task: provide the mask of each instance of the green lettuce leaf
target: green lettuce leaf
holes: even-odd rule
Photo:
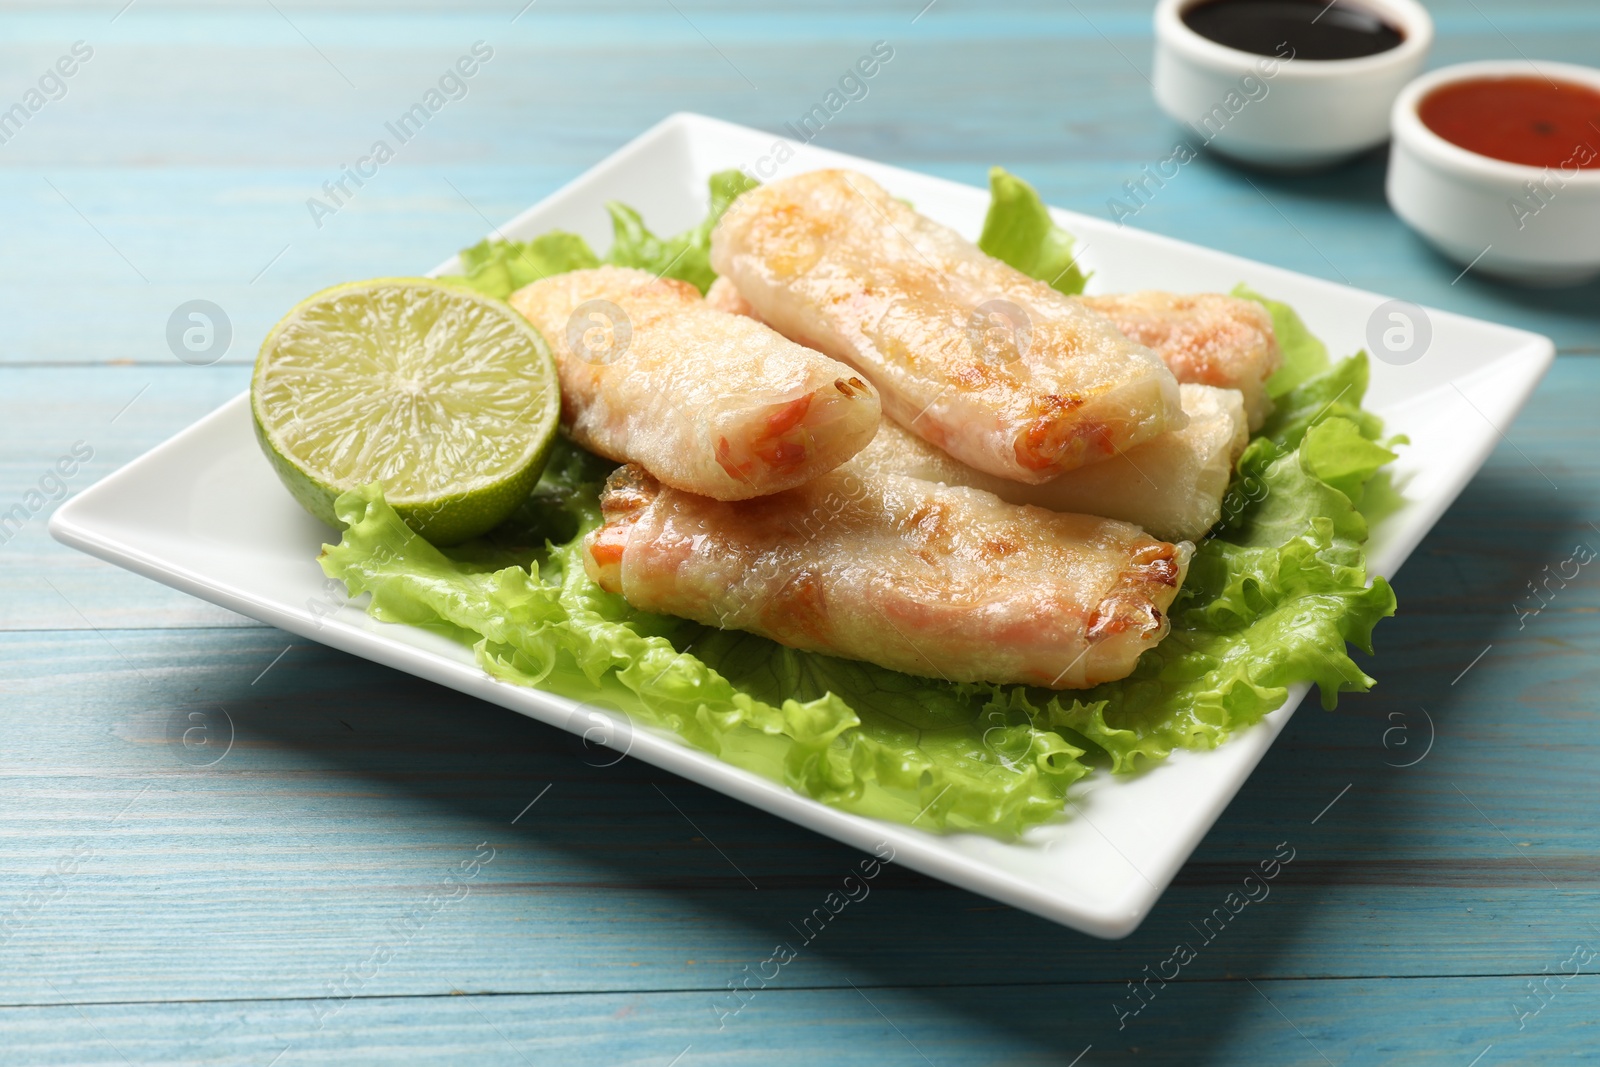
[[[600,521],[598,493],[613,465],[562,441],[531,496],[511,519],[485,538],[443,551],[410,533],[373,485],[344,494],[336,504],[344,539],[323,551],[322,568],[355,595],[369,593],[374,617],[428,628],[471,645],[482,668],[501,681],[551,690],[617,712],[840,809],[938,830],[974,830],[1007,839],[1063,813],[1071,786],[1099,763],[1126,774],[1181,748],[1211,748],[1281,705],[1293,685],[1315,682],[1328,709],[1342,692],[1364,692],[1374,684],[1346,652],[1350,643],[1371,652],[1373,627],[1396,609],[1392,591],[1382,579],[1366,582],[1362,498],[1394,454],[1380,439],[1382,422],[1361,407],[1369,373],[1364,353],[1335,363],[1290,308],[1241,289],[1272,312],[1286,358],[1272,384],[1277,409],[1240,459],[1221,522],[1197,548],[1166,639],[1144,655],[1129,678],[1074,695],[1020,686],[953,684],[787,648],[758,637],[637,611],[590,580],[582,567],[581,538]],[[984,249],[1059,287],[1082,285],[1069,276],[1071,239],[1051,223],[1031,188],[997,170]],[[653,237],[630,210],[613,208],[617,240],[607,260],[665,271],[704,288],[713,280],[705,255],[711,227],[750,180],[729,171],[713,181],[711,214],[700,227],[666,241]],[[593,263],[593,254],[572,235],[556,234],[517,246],[482,244],[464,254],[468,283],[510,292],[531,263],[547,273]]]
[[[347,527],[340,544],[323,549],[324,572],[343,581],[352,596],[370,592],[369,614],[384,621],[423,626],[471,644],[483,669],[503,681],[542,688],[629,714],[740,766],[846,810],[938,829],[973,829],[1009,837],[1061,811],[1069,784],[1088,772],[1082,748],[1042,724],[1061,712],[1056,694],[1037,701],[1018,687],[949,686],[859,663],[790,650],[758,638],[637,611],[587,578],[581,560],[581,534],[599,522],[597,467],[574,447],[563,444],[536,492],[547,506],[578,522],[579,533],[563,543],[546,542],[525,565],[484,571],[477,550],[443,552],[409,531],[373,484],[341,495],[335,509]],[[504,544],[530,540],[530,531],[500,530]]]
[[[613,201],[606,205],[613,225],[613,243],[603,263],[642,269],[661,276],[691,282],[704,294],[716,277],[709,264],[710,234],[736,197],[760,184],[740,171],[731,169],[716,173],[709,179],[710,205],[706,219],[688,231],[667,239],[654,236],[634,209]],[[554,230],[530,241],[485,240],[459,253],[464,273],[439,279],[504,300],[518,288],[551,275],[601,266],[602,261],[580,235]]]
[[[552,275],[599,266],[600,260],[581,236],[563,231],[553,231],[529,241],[483,241],[459,253],[465,274],[441,277],[440,281],[473,289],[499,299],[505,299],[518,288]]]
[[[1267,383],[1268,394],[1275,398],[1282,396],[1307,380],[1326,371],[1330,364],[1326,346],[1308,330],[1298,314],[1286,304],[1265,297],[1240,282],[1230,294],[1236,297],[1253,300],[1263,305],[1272,317],[1275,335],[1283,355],[1283,364]]]
[[[1047,208],[1031,185],[999,167],[990,170],[991,200],[978,243],[980,250],[1069,295],[1081,294],[1089,277],[1079,269],[1073,253],[1076,238],[1054,223]]]
[[[658,238],[646,227],[638,213],[628,206],[615,202],[606,204],[613,226],[613,243],[605,261],[615,265],[647,270],[657,275],[691,282],[704,294],[716,277],[709,261],[711,231],[738,195],[760,184],[739,170],[730,169],[716,173],[710,179],[710,207],[707,217],[695,227],[672,238]]]
[[[1114,771],[1135,771],[1142,760],[1160,760],[1176,748],[1209,748],[1281,705],[1293,683],[1310,681],[1318,686],[1324,708],[1334,708],[1339,692],[1365,692],[1375,683],[1345,651],[1350,643],[1372,652],[1372,628],[1397,607],[1391,587],[1380,577],[1368,585],[1363,547],[1368,523],[1351,499],[1394,453],[1372,442],[1355,420],[1326,415],[1313,426],[1299,428],[1292,447],[1259,435],[1247,447],[1224,507],[1225,519],[1196,550],[1165,641],[1145,654],[1131,677],[1091,690],[1073,717],[1059,723],[1110,755]],[[1290,411],[1305,408],[1353,378],[1349,365],[1366,361],[1359,355],[1303,383],[1284,398]]]
[[[1300,450],[1304,466],[1308,473],[1342,493],[1354,504],[1361,505],[1365,486],[1381,468],[1397,458],[1396,453],[1368,437],[1362,425],[1346,417],[1326,418],[1309,427],[1303,436]]]
[[[1360,406],[1369,381],[1369,365],[1365,353],[1358,353],[1310,377],[1275,400],[1275,407],[1260,431],[1260,436],[1284,448],[1296,448],[1312,425],[1333,418],[1341,418],[1353,423],[1365,439],[1376,440],[1382,431],[1382,420]]]
[[[1258,436],[1241,460],[1228,520],[1196,550],[1167,638],[1144,656],[1131,677],[1077,695],[1016,686],[951,684],[779,646],[762,638],[636,611],[592,582],[581,567],[581,535],[599,523],[598,494],[611,465],[563,442],[523,511],[485,540],[443,552],[411,534],[372,486],[346,493],[335,506],[348,528],[340,544],[324,549],[323,568],[355,594],[373,593],[369,611],[380,619],[428,627],[472,644],[485,671],[508,682],[539,687],[630,714],[735,764],[846,810],[938,829],[969,829],[1007,838],[1061,813],[1069,786],[1103,758],[1114,772],[1130,772],[1179,748],[1210,748],[1280,706],[1294,683],[1315,682],[1330,709],[1341,692],[1365,692],[1373,683],[1345,651],[1349,642],[1370,651],[1373,626],[1396,609],[1392,591],[1381,578],[1367,586],[1362,546],[1367,524],[1349,498],[1391,453],[1376,446],[1348,419],[1328,415],[1289,447]],[[1302,407],[1350,374],[1342,364],[1303,384],[1285,406]]]

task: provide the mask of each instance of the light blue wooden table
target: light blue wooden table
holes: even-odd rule
[[[1517,1064],[1600,1061],[1600,658],[1600,577],[1588,570],[1521,626],[1512,605],[1579,541],[1600,547],[1596,402],[1600,386],[1600,287],[1538,293],[1497,287],[1436,258],[1386,211],[1380,154],[1314,177],[1253,176],[1207,159],[1191,165],[1136,219],[1136,225],[1354,285],[1551,334],[1562,358],[1503,444],[1398,578],[1401,615],[1380,627],[1376,694],[1298,716],[1140,931],[1122,943],[1100,942],[895,868],[740,1013],[718,1025],[719,997],[839,881],[854,852],[631,761],[599,768],[555,730],[256,624],[53,545],[40,514],[0,552],[0,1059],[5,1064],[613,1063],[668,1064]],[[0,110],[81,41],[93,54],[0,150],[5,255],[0,263],[0,507],[21,499],[75,443],[94,452],[66,489],[86,486],[242,390],[258,338],[300,296],[337,280],[421,270],[553,189],[671,111],[687,108],[770,129],[801,114],[875,40],[892,42],[895,60],[819,139],[822,144],[976,184],[995,162],[1022,173],[1056,204],[1094,213],[1141,164],[1164,158],[1175,135],[1149,99],[1149,4],[909,2],[747,5],[679,0],[469,5],[269,3],[185,6],[111,0],[102,5],[9,5],[0,18]],[[1600,11],[1591,0],[1438,0],[1435,63],[1519,54],[1581,62],[1600,57]],[[495,54],[457,100],[336,215],[314,227],[304,203],[477,39]],[[1297,856],[1271,889],[1120,1031],[1114,1006],[1280,841]],[[164,336],[169,313],[191,298],[219,303],[234,329],[225,359],[201,368],[175,359]],[[168,739],[174,714],[196,705],[228,708],[236,742],[216,766],[194,767]],[[408,918],[447,871],[479,857],[469,893],[421,921]]]

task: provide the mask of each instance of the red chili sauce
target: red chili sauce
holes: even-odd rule
[[[1600,168],[1600,91],[1585,85],[1530,76],[1470,79],[1445,85],[1430,92],[1420,103],[1417,111],[1422,122],[1435,134],[1464,149],[1499,160],[1538,167],[1572,168]]]

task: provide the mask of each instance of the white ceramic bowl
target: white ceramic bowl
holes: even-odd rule
[[[1506,162],[1475,153],[1444,140],[1425,126],[1418,115],[1419,102],[1441,85],[1474,78],[1539,75],[1600,88],[1600,70],[1571,64],[1519,60],[1465,63],[1434,71],[1409,84],[1395,101],[1392,117],[1393,137],[1386,187],[1390,206],[1409,225],[1446,255],[1478,272],[1531,285],[1574,285],[1600,274],[1600,169],[1544,168]],[[1588,144],[1600,151],[1599,132]]]
[[[1354,5],[1378,15],[1402,32],[1402,43],[1390,51],[1351,60],[1276,59],[1223,46],[1196,33],[1183,23],[1182,13],[1206,0],[1159,0],[1155,13],[1154,94],[1162,110],[1191,131],[1190,141],[1247,163],[1283,168],[1309,168],[1337,162],[1383,143],[1389,136],[1391,106],[1403,86],[1420,72],[1433,38],[1433,23],[1426,10],[1414,0],[1354,0]]]

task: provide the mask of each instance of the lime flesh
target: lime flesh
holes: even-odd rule
[[[252,379],[252,408],[258,441],[289,491],[312,515],[339,529],[332,502],[343,492],[376,481],[383,485],[385,499],[414,531],[436,544],[450,545],[485,532],[504,520],[533,489],[554,441],[559,415],[559,387],[553,358],[540,334],[505,302],[425,279],[384,278],[335,286],[307,298],[280,321],[263,342]]]

